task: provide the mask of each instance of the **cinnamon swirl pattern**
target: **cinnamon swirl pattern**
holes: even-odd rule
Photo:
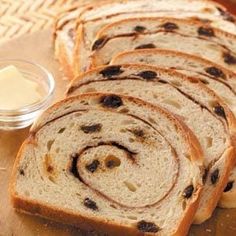
[[[146,233],[164,235],[186,234],[197,207],[199,195],[202,187],[203,167],[203,155],[197,140],[190,130],[175,117],[163,109],[134,98],[111,94],[92,94],[90,95],[82,95],[65,100],[55,105],[45,112],[32,129],[30,137],[23,145],[16,160],[12,182],[12,192],[13,202],[15,207],[28,212],[63,221],[67,219],[71,223],[88,230],[93,229],[113,235],[142,235]]]

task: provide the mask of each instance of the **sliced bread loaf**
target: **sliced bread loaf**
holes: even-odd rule
[[[199,140],[205,155],[205,160],[206,170],[204,178],[205,184],[200,202],[200,205],[195,218],[195,223],[201,223],[210,217],[223,191],[228,179],[229,173],[233,168],[235,160],[233,141],[235,134],[235,117],[225,104],[217,97],[213,91],[209,89],[196,79],[188,77],[180,73],[165,69],[161,69],[153,66],[141,65],[115,65],[113,66],[103,67],[95,69],[84,74],[73,80],[67,94],[71,96],[83,93],[106,92],[118,93],[140,98],[153,104],[161,105],[170,111],[178,115],[191,129]]]
[[[102,27],[120,20],[136,17],[152,17],[158,16],[162,17],[167,16],[171,16],[179,18],[193,17],[194,18],[200,18],[212,25],[235,33],[236,29],[234,22],[234,18],[228,14],[224,8],[214,2],[194,0],[191,1],[187,0],[178,0],[173,2],[173,0],[152,0],[148,1],[137,0],[133,1],[114,1],[109,3],[95,4],[83,12],[78,20],[77,30],[76,45],[74,53],[74,74],[86,70],[88,66],[88,60],[91,53],[91,50],[101,43],[101,40],[96,42],[98,44],[92,45],[97,33]]]
[[[96,230],[109,235],[186,235],[196,210],[199,196],[202,186],[202,170],[203,156],[197,140],[188,128],[175,117],[163,109],[133,98],[108,94],[94,94],[80,96],[63,100],[46,111],[31,130],[31,134],[21,148],[14,166],[12,180],[11,191],[14,207],[20,210],[69,223],[88,230]]]
[[[126,52],[119,55],[111,61],[112,64],[149,64],[164,68],[169,68],[194,77],[199,79],[207,86],[211,89],[216,92],[229,107],[233,112],[236,116],[236,75],[230,71],[225,69],[218,65],[209,61],[203,59],[195,56],[174,51],[167,50],[153,49],[154,50],[146,49],[138,50]],[[236,168],[234,168],[220,200],[219,202],[219,206],[229,208],[236,207]]]
[[[212,27],[196,20],[191,20],[171,18],[161,18],[135,18],[126,20],[122,20],[104,27],[98,34],[94,44],[96,45],[98,41],[104,40],[99,47],[97,47],[92,55],[92,66],[104,65],[110,62],[113,57],[119,53],[129,50],[148,48],[159,48],[180,51],[200,56],[232,70],[236,72],[236,36]],[[137,25],[145,29],[141,32],[137,32],[134,30]]]

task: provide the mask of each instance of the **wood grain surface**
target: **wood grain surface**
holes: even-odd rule
[[[15,212],[11,205],[8,189],[9,178],[16,154],[21,144],[28,134],[28,129],[23,129],[23,130],[7,132],[8,131],[0,131],[0,213],[0,236],[69,236],[92,235],[96,235],[93,233],[85,233],[74,227],[68,226],[61,223],[57,223],[37,217]],[[15,39],[6,43],[0,47],[0,58],[19,58],[37,62],[44,66],[53,73],[56,80],[56,87],[55,100],[62,98],[67,85],[67,81],[63,80],[63,76],[59,69],[58,63],[54,60],[52,47],[51,40],[51,32],[47,30],[35,33],[29,36],[24,36],[18,39]],[[200,226],[193,226],[189,234],[191,236],[236,236],[236,209],[229,210],[217,209],[211,219]]]

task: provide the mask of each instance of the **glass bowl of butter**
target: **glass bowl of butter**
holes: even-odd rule
[[[33,122],[40,114],[44,110],[50,105],[53,95],[55,87],[55,82],[52,74],[43,67],[35,63],[30,62],[22,60],[0,60],[0,130],[11,130],[24,128],[30,126]]]

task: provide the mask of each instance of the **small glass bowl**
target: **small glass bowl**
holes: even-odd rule
[[[22,74],[26,79],[33,81],[39,84],[39,87],[44,90],[43,94],[44,96],[42,100],[38,102],[24,107],[20,109],[12,110],[4,110],[0,109],[0,130],[12,130],[24,128],[30,126],[39,115],[44,110],[49,106],[53,96],[55,88],[55,82],[53,77],[51,73],[50,73],[43,67],[38,64],[27,61],[21,60],[0,60],[0,70],[5,67],[12,65],[16,67]]]

